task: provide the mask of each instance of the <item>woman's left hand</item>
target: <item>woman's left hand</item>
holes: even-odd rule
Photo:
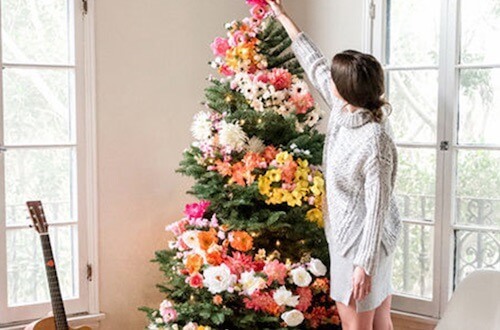
[[[362,267],[356,266],[354,270],[353,277],[353,298],[356,300],[363,300],[371,291],[371,276],[367,275]]]

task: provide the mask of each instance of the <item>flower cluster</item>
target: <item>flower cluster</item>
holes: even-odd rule
[[[176,251],[177,266],[175,270],[179,276],[184,277],[186,284],[193,288],[209,291],[212,303],[217,306],[234,304],[244,306],[249,310],[279,317],[285,327],[295,327],[306,322],[315,328],[314,324],[338,324],[338,316],[333,305],[329,304],[329,281],[325,276],[328,268],[318,259],[310,258],[306,261],[293,263],[289,260],[282,262],[276,252],[268,254],[264,249],[254,250],[253,242],[255,234],[240,230],[232,230],[220,224],[215,214],[210,217],[204,217],[210,202],[203,201],[198,203],[188,204],[185,209],[185,218],[166,227],[176,236],[170,243],[170,248]],[[173,303],[165,299],[156,313],[157,317],[149,328],[154,329],[210,329],[192,323],[182,326],[177,323],[177,312]]]
[[[284,116],[296,115],[298,120],[296,126],[297,131],[303,132],[305,127],[314,127],[320,119],[322,114],[314,100],[305,81],[300,79],[283,68],[275,68],[271,70],[262,70],[255,73],[250,73],[244,72],[236,74],[230,83],[232,89],[237,91],[244,95],[252,108],[258,112],[272,111]]]
[[[216,68],[222,74],[226,76],[232,76],[238,72],[254,72],[259,69],[263,69],[267,68],[267,59],[258,52],[258,46],[259,42],[257,35],[262,29],[262,22],[270,13],[268,5],[263,1],[252,1],[252,6],[251,11],[252,17],[248,17],[240,21],[234,21],[226,24],[227,34],[227,38],[217,37],[211,45],[211,49],[216,57],[211,63],[212,67]]]
[[[296,159],[289,152],[281,152],[276,154],[275,158],[271,161],[265,174],[259,177],[258,182],[259,192],[263,195],[267,197],[266,203],[271,204],[280,204],[285,203],[292,207],[307,204],[313,207],[306,213],[306,219],[317,223],[323,227],[322,202],[325,189],[323,176],[321,171],[317,168],[309,165],[308,160]]]

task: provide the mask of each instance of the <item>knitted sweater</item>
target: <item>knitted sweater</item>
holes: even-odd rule
[[[331,111],[327,132],[323,157],[323,168],[326,184],[326,202],[324,208],[325,232],[328,243],[338,253],[351,259],[354,265],[363,267],[367,275],[375,275],[379,258],[382,251],[388,255],[394,252],[401,229],[401,221],[393,194],[398,162],[397,151],[388,120],[378,123],[374,121],[369,110],[361,108],[352,113],[342,109],[347,103],[337,98],[333,93],[333,82],[330,69],[325,58],[306,33],[302,31],[292,43],[292,49],[310,81],[324,99]]]

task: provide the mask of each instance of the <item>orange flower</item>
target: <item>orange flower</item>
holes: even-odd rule
[[[228,162],[224,162],[220,160],[216,160],[215,164],[217,172],[223,176],[231,176],[232,174],[231,164]]]
[[[221,253],[219,251],[215,251],[206,254],[206,258],[208,263],[215,266],[219,266],[222,262],[223,261]]]
[[[230,235],[230,239],[229,237],[231,247],[239,251],[246,252],[250,250],[253,246],[253,239],[247,232],[243,231],[233,231]]]
[[[222,304],[223,299],[222,298],[221,296],[217,294],[217,296],[216,294],[213,298],[213,302],[215,305],[219,305]]]
[[[253,171],[254,169],[258,167],[261,160],[259,154],[258,154],[254,152],[249,152],[244,156],[243,161],[244,165],[245,164],[247,170],[249,171]]]
[[[187,257],[186,264],[186,269],[188,270],[189,274],[192,274],[198,272],[203,264],[203,259],[200,255],[196,254],[191,254]]]
[[[290,184],[293,183],[296,171],[298,166],[296,162],[292,161],[286,161],[286,162],[282,168],[281,167],[282,171],[281,177],[283,181]]]
[[[273,160],[274,160],[278,152],[274,146],[267,146],[263,152],[262,155],[265,159],[267,163],[269,163]]]
[[[246,185],[245,181],[246,173],[245,173],[247,170],[245,166],[242,162],[237,162],[239,163],[234,164],[231,179],[231,181],[241,186],[245,186]]]
[[[211,245],[216,243],[218,242],[217,233],[214,228],[212,228],[208,231],[202,231],[198,233],[198,238],[201,249],[205,250],[206,251]]]

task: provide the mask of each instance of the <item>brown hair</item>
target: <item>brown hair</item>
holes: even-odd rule
[[[377,59],[371,55],[352,50],[347,50],[335,55],[332,60],[331,71],[332,78],[340,95],[351,105],[364,108],[370,110],[373,115],[375,121],[380,122],[385,118],[385,114],[382,108],[386,105],[390,113],[390,105],[384,98],[385,89],[384,74],[383,68]]]

